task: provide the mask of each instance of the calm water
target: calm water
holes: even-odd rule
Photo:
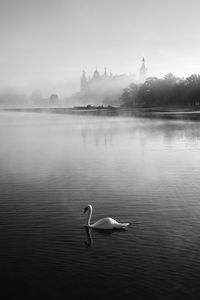
[[[200,289],[200,127],[199,121],[154,119],[127,117],[112,117],[63,115],[46,113],[8,112],[0,111],[0,120],[0,256],[2,285],[12,299],[53,299],[121,299],[180,299],[184,296],[188,299],[199,299]],[[102,232],[96,231],[87,232],[84,228],[85,216],[82,209],[89,203],[93,205],[94,210],[92,221],[107,215],[123,222],[132,222],[131,227],[125,231]]]

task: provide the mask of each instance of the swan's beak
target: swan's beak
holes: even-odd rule
[[[84,208],[84,214],[87,210],[87,207]]]

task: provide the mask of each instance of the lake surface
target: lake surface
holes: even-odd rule
[[[0,112],[0,255],[2,286],[11,299],[57,299],[182,299],[199,299],[200,291],[200,122],[191,120],[110,116],[76,115],[5,111]],[[82,211],[87,204],[93,204],[92,222],[107,215],[123,222],[132,222],[128,230],[103,232],[93,230],[89,232],[83,227],[86,217]]]

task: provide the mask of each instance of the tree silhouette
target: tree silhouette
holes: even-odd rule
[[[145,84],[132,84],[127,88],[125,88],[121,97],[122,107],[144,107],[167,106],[200,106],[200,75],[196,74],[193,74],[185,79],[178,77],[171,73],[167,73],[162,80],[156,77],[148,77],[144,83]]]

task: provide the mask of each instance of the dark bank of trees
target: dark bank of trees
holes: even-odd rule
[[[200,106],[200,75],[194,74],[189,77],[185,79],[177,77],[171,73],[165,75],[163,79],[152,77],[147,78],[144,84],[140,85],[133,83],[128,87],[124,89],[120,99],[123,107],[141,107],[176,106]]]

